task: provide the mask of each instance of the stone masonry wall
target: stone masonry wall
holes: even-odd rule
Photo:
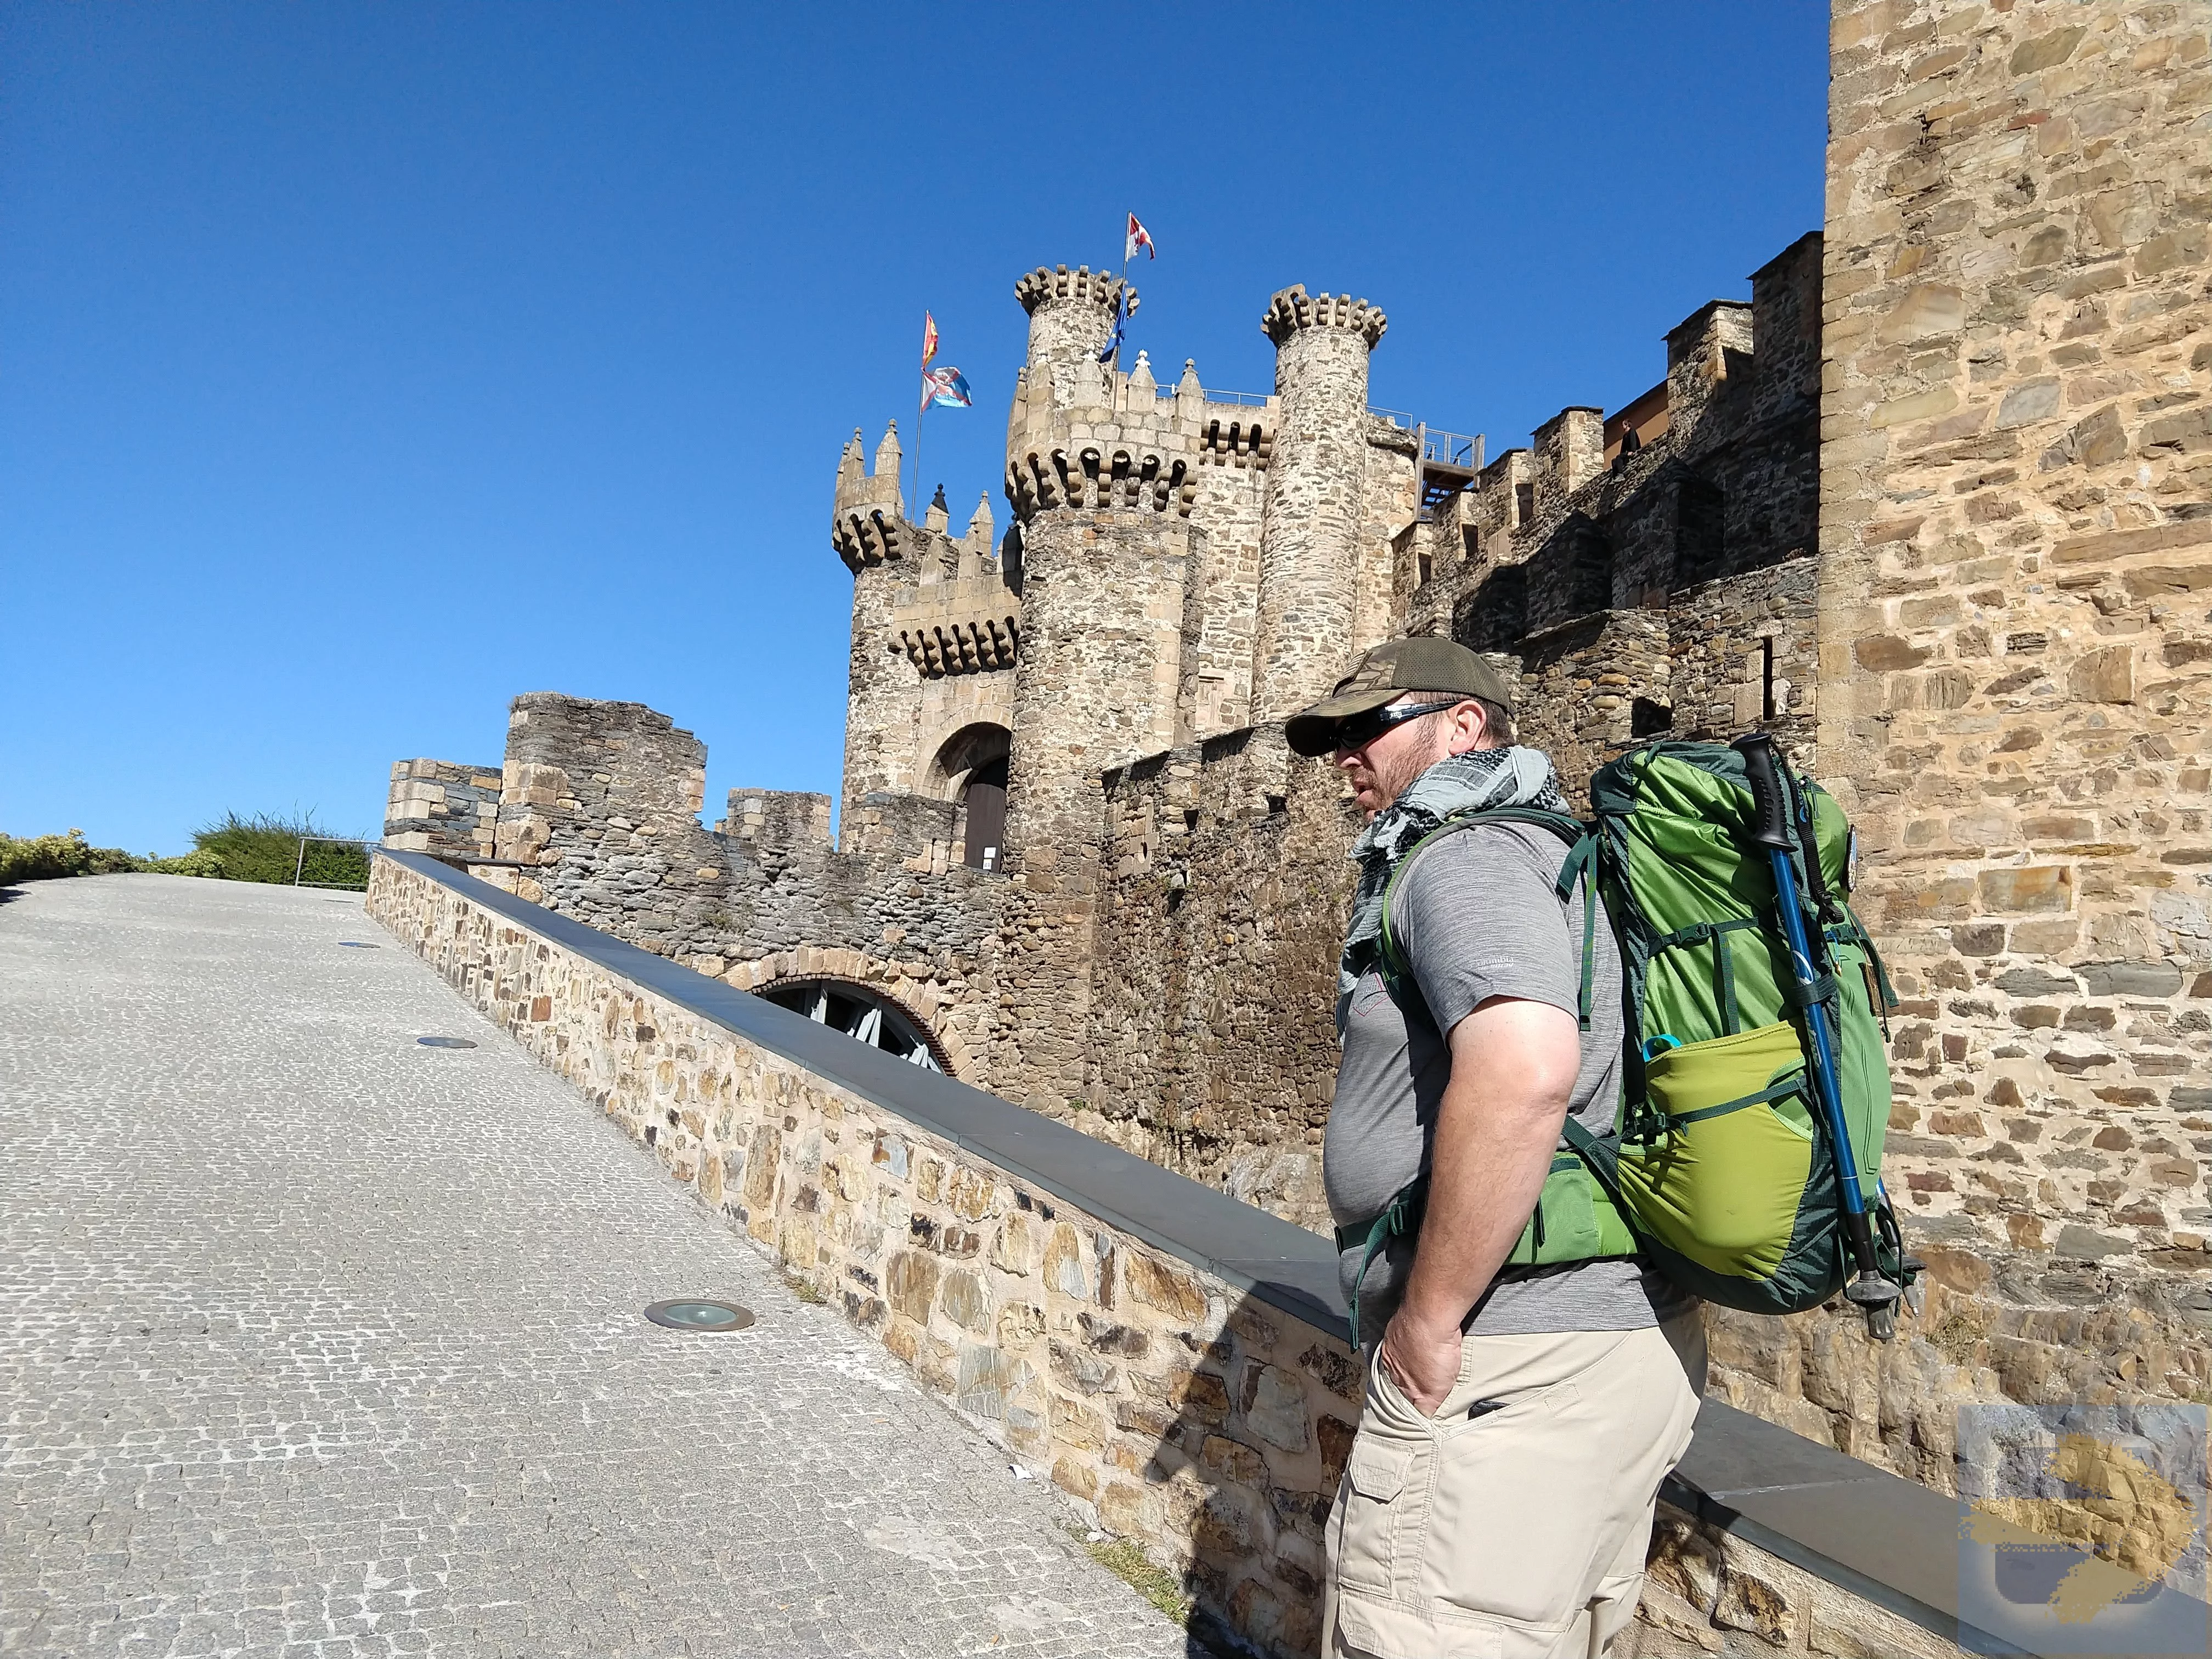
[[[439,857],[489,859],[494,855],[496,817],[501,787],[501,769],[421,758],[395,763],[392,774],[383,831],[383,844],[400,849],[426,852]]]
[[[1358,538],[1353,613],[1347,655],[1360,653],[1400,633],[1395,582],[1395,542],[1419,517],[1419,436],[1384,416],[1369,416],[1361,474],[1361,527]]]
[[[515,701],[500,824],[500,856],[528,867],[476,871],[507,890],[749,990],[786,976],[844,978],[891,997],[934,1034],[960,1076],[980,1079],[1000,1025],[994,964],[1008,884],[1001,876],[967,867],[953,856],[951,803],[880,793],[853,805],[847,830],[859,850],[841,852],[830,845],[827,797],[785,792],[734,790],[718,832],[699,824],[696,793],[703,788],[705,747],[665,715],[641,706],[532,693]]]
[[[1662,734],[1710,741],[1760,728],[1801,746],[1812,738],[1818,445],[1820,236],[1807,235],[1753,274],[1752,302],[1711,301],[1668,334],[1663,434],[1607,464],[1601,410],[1570,406],[1537,431],[1532,452],[1508,452],[1402,543],[1395,583],[1407,631],[1447,631],[1523,681],[1522,730],[1554,753],[1571,785],[1634,743]]]
[[[748,1236],[799,1284],[882,1340],[924,1389],[1067,1493],[1080,1511],[1171,1571],[1204,1608],[1263,1653],[1301,1659],[1317,1650],[1323,1524],[1355,1432],[1363,1379],[1342,1340],[1120,1231],[892,1113],[658,997],[387,859],[375,860],[369,912],[459,993],[652,1152],[696,1200]],[[1738,1540],[1662,1508],[1639,1620],[1615,1651],[1654,1659],[1707,1654],[1952,1659],[1958,1649]]]
[[[1856,817],[1864,861],[1861,902],[1906,1003],[1897,1027],[1890,1183],[1926,1236],[1948,1247],[1939,1273],[1954,1296],[1930,1330],[1977,1389],[2027,1400],[2131,1394],[2203,1398],[2212,1378],[2212,1208],[2205,1178],[2212,1159],[2212,63],[2203,7],[2120,0],[1998,5],[1844,0],[1833,16],[1821,517],[1820,769]]]
[[[532,872],[548,904],[594,925],[620,928],[628,938],[667,954],[719,903],[726,883],[727,854],[698,823],[705,788],[705,750],[693,734],[642,704],[583,700],[548,692],[517,696],[511,708],[497,837],[498,858],[540,866]]]
[[[1194,548],[1184,621],[1183,677],[1176,741],[1186,742],[1243,726],[1250,720],[1253,641],[1259,576],[1259,549],[1267,465],[1275,427],[1275,409],[1202,404],[1203,441],[1199,447],[1198,491],[1191,518],[1205,536]],[[1195,380],[1194,365],[1186,364],[1186,376]]]
[[[1141,504],[1109,507],[1042,510],[1024,525],[1024,580],[1029,627],[1019,661],[1007,807],[1007,860],[1018,890],[1000,960],[1007,1014],[993,1073],[1001,1091],[1055,1115],[1071,1109],[1082,1093],[1095,911],[1099,885],[1100,767],[1172,742],[1189,528],[1178,512]]]
[[[1226,735],[1118,768],[1106,778],[1109,868],[1097,927],[1085,1110],[1076,1121],[1085,1130],[1319,1232],[1331,1224],[1320,1184],[1320,1144],[1336,1069],[1336,955],[1349,903],[1352,867],[1345,855],[1358,825],[1340,781],[1322,762],[1279,759],[1280,727]]]

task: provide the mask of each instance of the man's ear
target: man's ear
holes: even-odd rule
[[[1471,701],[1457,705],[1451,713],[1448,753],[1455,755],[1472,752],[1484,746],[1488,740],[1486,717],[1479,704]],[[1468,720],[1471,715],[1474,724],[1471,734],[1468,729]]]

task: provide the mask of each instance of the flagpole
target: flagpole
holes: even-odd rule
[[[908,500],[918,501],[921,477],[920,461],[921,442],[928,402],[925,400],[915,419],[915,434],[914,492]],[[919,522],[910,518],[908,523]]]
[[[1122,308],[1126,302],[1127,288],[1127,273],[1130,253],[1128,234],[1125,225],[1124,256],[1121,269],[1121,276],[1123,290],[1122,295],[1117,297],[1117,321],[1116,336],[1112,368],[1118,373],[1121,345],[1121,320],[1126,314]]]
[[[921,445],[927,410],[932,400],[925,396],[915,418],[913,471],[914,476],[914,492],[908,498],[909,503],[917,501],[921,476],[920,462]],[[928,337],[933,333],[933,324],[926,312],[925,354],[920,371],[926,381],[933,341]],[[909,518],[908,523],[919,522]]]

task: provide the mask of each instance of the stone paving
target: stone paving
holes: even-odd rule
[[[0,895],[0,1653],[82,1656],[1183,1655],[1185,1635],[1069,1542],[1063,1502],[905,1380],[890,1358],[823,1308],[802,1304],[752,1249],[669,1185],[653,1162],[363,919],[358,897],[175,878],[131,876],[44,882]],[[735,1298],[761,1315],[754,1329],[725,1336],[666,1331],[643,1321],[646,1303],[685,1293]],[[418,1046],[431,1033],[474,1039],[472,1050]]]

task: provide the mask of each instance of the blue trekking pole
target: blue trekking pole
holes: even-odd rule
[[[1887,1342],[1894,1335],[1894,1308],[1900,1289],[1880,1272],[1870,1216],[1862,1190],[1854,1146],[1845,1122],[1826,994],[1834,988],[1816,972],[1804,922],[1792,858],[1796,848],[1789,831],[1790,813],[1770,735],[1754,732],[1731,744],[1742,755],[1753,799],[1754,823],[1752,841],[1769,854],[1778,913],[1791,957],[1796,994],[1811,1043],[1810,1063],[1819,1103],[1828,1127],[1844,1209],[1848,1243],[1857,1276],[1844,1291],[1847,1298],[1863,1311],[1870,1337]],[[1817,858],[1817,848],[1808,845],[1806,857]]]

